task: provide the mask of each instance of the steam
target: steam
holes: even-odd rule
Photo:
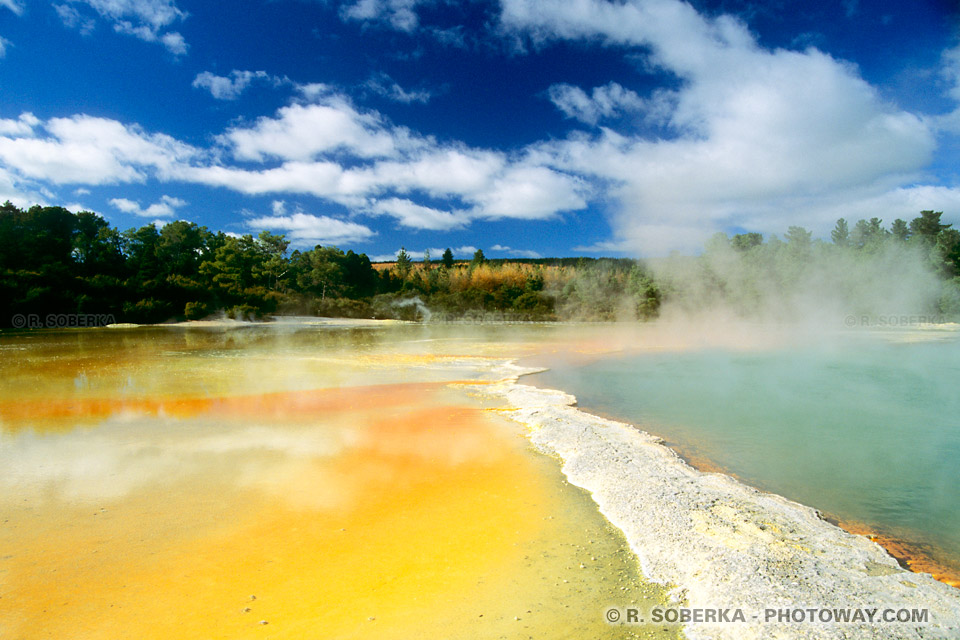
[[[420,298],[418,295],[414,297],[393,302],[391,306],[397,309],[408,309],[413,308],[423,322],[429,322],[433,314]]]
[[[773,240],[745,251],[736,249],[721,238],[715,238],[701,256],[693,258],[676,256],[651,262],[650,266],[665,295],[659,318],[664,324],[706,320],[725,323],[748,322],[827,328],[853,327],[897,317],[938,318],[942,285],[924,248],[906,243],[889,242],[876,247],[874,251],[853,251],[822,243],[800,245]]]

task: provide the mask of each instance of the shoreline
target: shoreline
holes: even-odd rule
[[[896,536],[862,521],[846,519],[834,513],[817,509],[823,519],[831,524],[852,534],[865,537],[878,544],[906,570],[916,573],[931,574],[936,580],[960,590],[960,568],[942,562],[926,549],[931,545],[914,539]],[[767,493],[775,493],[755,486],[724,466],[699,453],[695,446],[683,444],[667,440],[663,435],[643,430],[652,436],[661,439],[666,447],[674,451],[684,463],[703,473],[716,473],[728,476],[740,483]],[[583,413],[614,422],[621,422],[635,429],[641,429],[619,417],[592,409],[577,406]],[[552,391],[549,387],[530,385],[536,388]],[[536,375],[537,371],[528,375]]]
[[[475,386],[476,393],[506,402],[500,413],[527,428],[527,437],[537,449],[560,460],[563,473],[571,483],[588,491],[605,517],[623,533],[640,563],[644,578],[673,587],[671,593],[678,605],[695,609],[741,609],[747,618],[742,623],[690,622],[683,628],[688,638],[845,638],[850,631],[869,638],[928,638],[960,633],[960,591],[928,574],[907,570],[876,540],[849,531],[827,520],[815,509],[750,486],[725,473],[696,469],[661,439],[627,423],[593,415],[576,407],[576,399],[565,392],[519,384],[519,377],[543,370],[521,367],[511,361],[499,382]],[[903,623],[763,622],[767,610],[886,608],[928,611],[927,622]]]

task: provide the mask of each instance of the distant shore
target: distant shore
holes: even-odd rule
[[[297,325],[310,326],[349,327],[381,326],[403,324],[414,324],[408,321],[389,319],[371,319],[337,318],[302,316],[271,316],[269,320],[249,321],[224,318],[201,320],[192,320],[169,323],[140,324],[134,323],[116,323],[105,326],[110,329],[119,329],[149,327],[194,328],[235,328],[260,325],[269,326]]]

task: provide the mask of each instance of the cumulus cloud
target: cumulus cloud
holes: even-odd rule
[[[18,119],[0,119],[0,136],[15,137],[29,136],[33,135],[35,128],[40,124],[40,120],[35,117],[32,113],[25,112],[20,115]]]
[[[281,108],[275,117],[261,117],[251,126],[238,126],[227,131],[219,140],[240,160],[262,161],[268,158],[277,158],[287,160],[305,160],[326,153],[342,152],[362,158],[387,157],[418,143],[412,134],[404,128],[389,127],[378,112],[359,112],[343,95],[324,95],[313,104],[294,104]]]
[[[456,143],[444,143],[388,122],[380,112],[361,110],[325,84],[299,88],[311,101],[282,107],[273,117],[262,117],[252,123],[237,125],[217,138],[224,151],[237,160],[255,165],[185,166],[178,177],[188,181],[228,188],[250,194],[289,193],[314,195],[370,215],[389,215],[405,227],[440,230],[458,228],[477,218],[547,219],[561,212],[585,208],[587,184],[571,174],[544,165],[525,155],[511,156],[502,152],[472,148]]]
[[[177,167],[198,155],[197,150],[164,134],[151,134],[134,125],[125,125],[114,120],[81,115],[64,118],[54,118],[41,122],[31,114],[25,113],[17,120],[0,120],[0,166],[21,179],[37,180],[55,184],[82,184],[93,185],[142,182],[150,175],[167,178]]]
[[[282,231],[295,246],[307,246],[318,244],[332,245],[361,243],[370,239],[376,234],[370,228],[360,224],[323,215],[308,214],[299,210],[288,214],[284,202],[274,202],[272,215],[254,218],[247,221],[246,226],[252,230]]]
[[[474,195],[473,199],[477,204],[475,216],[491,219],[510,218],[533,220],[550,218],[560,210],[581,209],[586,207],[586,201],[582,196],[583,186],[578,179],[546,167],[529,165],[521,163],[508,169],[494,179],[488,189]]]
[[[852,66],[815,49],[800,51],[762,49],[743,23],[729,16],[707,18],[680,0],[629,0],[618,4],[604,0],[503,0],[502,27],[536,43],[554,39],[597,40],[633,54],[646,53],[649,65],[676,76],[680,81],[666,125],[671,135],[648,139],[641,133],[615,133],[608,130],[541,145],[542,158],[553,158],[553,166],[613,185],[611,194],[619,206],[612,222],[619,237],[628,239],[632,248],[646,253],[698,246],[712,231],[752,220],[760,222],[759,231],[781,230],[784,225],[803,222],[808,208],[865,192],[883,193],[909,182],[929,161],[936,142],[930,129],[921,119],[885,103]],[[598,100],[566,90],[560,91],[572,113],[603,116]]]
[[[186,18],[187,14],[178,8],[175,0],[69,0],[64,4],[56,6],[57,12],[66,27],[79,29],[83,32],[89,33],[94,27],[95,22],[88,16],[79,11],[78,6],[85,6],[92,10],[97,16],[111,24],[116,32],[133,36],[147,42],[163,44],[173,55],[184,55],[187,51],[187,43],[179,32],[167,30],[171,25]]]
[[[178,209],[187,205],[187,202],[179,198],[163,195],[157,203],[152,204],[143,209],[138,202],[123,198],[116,198],[109,201],[111,205],[122,212],[142,217],[159,218],[164,218],[173,217]]]
[[[263,71],[232,70],[229,76],[218,76],[208,71],[202,72],[197,75],[192,84],[194,88],[207,89],[216,100],[235,100],[256,80],[270,82],[277,85],[280,80]]]
[[[445,211],[417,204],[409,200],[400,198],[389,198],[375,203],[367,210],[371,213],[388,215],[394,217],[401,226],[417,229],[438,230],[448,230],[465,226],[469,222],[469,218],[464,212],[457,212]]]

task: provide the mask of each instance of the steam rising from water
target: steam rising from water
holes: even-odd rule
[[[886,318],[905,316],[923,316],[916,321],[937,319],[941,282],[933,271],[929,257],[919,248],[905,244],[887,243],[872,253],[841,250],[831,245],[816,244],[803,248],[775,241],[743,253],[722,242],[715,242],[698,258],[673,256],[650,264],[665,293],[660,323],[693,332],[701,331],[705,326],[728,325],[744,322],[788,326],[795,331],[822,332],[881,322]]]

